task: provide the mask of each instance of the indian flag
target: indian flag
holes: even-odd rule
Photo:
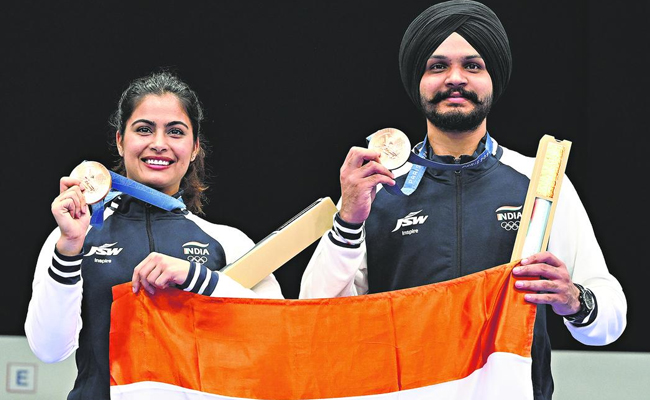
[[[378,294],[332,299],[297,300],[270,300],[231,298],[212,298],[172,289],[158,292],[153,296],[144,291],[133,294],[129,283],[114,287],[110,339],[111,399],[210,399],[353,399],[357,400],[386,399],[532,399],[531,350],[536,307],[524,301],[522,292],[515,289],[511,263],[446,282]]]

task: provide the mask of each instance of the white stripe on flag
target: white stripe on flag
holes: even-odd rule
[[[374,395],[332,398],[331,400],[395,400],[446,399],[483,400],[528,400],[533,399],[533,392],[531,376],[532,359],[513,354],[500,352],[491,354],[484,366],[465,378],[435,385],[395,392]],[[245,399],[206,393],[177,386],[158,382],[145,381],[136,383],[111,387],[111,400],[243,400]]]

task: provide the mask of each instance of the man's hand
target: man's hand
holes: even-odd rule
[[[375,197],[376,193],[376,185],[380,184],[393,186],[395,183],[393,173],[379,162],[380,152],[353,146],[349,152],[340,170],[340,176],[342,200],[341,208],[338,215],[345,221],[351,223],[362,223],[367,219],[371,208],[371,204]]]
[[[554,312],[561,316],[574,314],[580,310],[580,306],[579,297],[580,291],[573,283],[565,264],[549,252],[541,252],[533,255],[521,261],[521,265],[513,269],[513,274],[517,277],[540,277],[545,279],[533,280],[522,280],[516,281],[515,286],[521,289],[542,293],[529,293],[524,296],[526,301],[536,304],[548,304],[552,306]]]

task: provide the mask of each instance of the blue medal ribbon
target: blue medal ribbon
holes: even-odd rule
[[[408,161],[412,166],[407,176],[403,186],[400,188],[397,183],[393,186],[383,185],[383,187],[389,194],[400,196],[409,196],[416,190],[427,168],[431,168],[439,170],[452,170],[457,171],[473,167],[480,164],[488,158],[493,151],[494,145],[494,141],[486,131],[486,143],[485,150],[473,160],[462,164],[451,164],[436,162],[427,158],[427,135],[424,140],[415,146],[409,155]],[[371,135],[366,140],[370,140]]]
[[[178,209],[185,210],[186,206],[181,200],[168,195],[142,184],[120,175],[112,171],[109,171],[112,181],[111,190],[105,198],[99,202],[91,205],[92,213],[90,224],[97,229],[101,229],[103,225],[103,213],[105,208],[105,204],[111,201],[116,197],[123,193],[165,210],[170,211]]]

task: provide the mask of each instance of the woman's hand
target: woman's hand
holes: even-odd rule
[[[52,213],[60,229],[61,236],[56,246],[60,254],[71,256],[79,254],[82,250],[83,244],[90,221],[90,212],[85,200],[83,193],[85,189],[83,185],[79,180],[69,177],[63,177],[60,181],[60,194],[54,200],[51,206]]]
[[[132,282],[133,292],[136,293],[141,287],[151,294],[155,294],[155,288],[165,289],[171,285],[184,283],[187,278],[190,267],[190,261],[184,260],[158,253],[152,252],[142,261],[135,267],[132,278]]]

